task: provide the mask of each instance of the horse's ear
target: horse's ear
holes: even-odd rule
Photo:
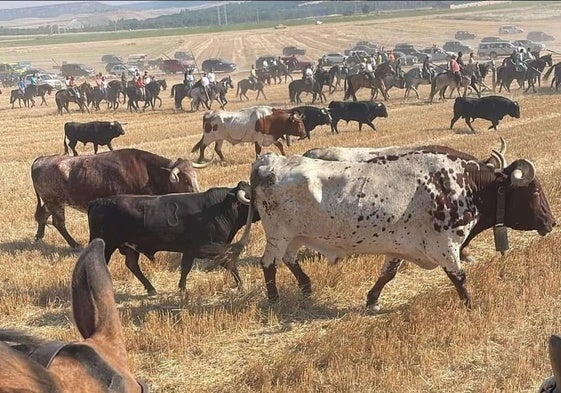
[[[124,347],[124,337],[115,301],[112,280],[104,257],[105,243],[100,239],[94,239],[81,254],[75,267],[72,278],[72,304],[74,318],[78,329],[83,337],[102,340],[105,344],[118,350]]]

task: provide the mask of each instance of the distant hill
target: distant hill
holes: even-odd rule
[[[93,13],[100,13],[109,12],[117,8],[114,6],[92,1],[88,2],[71,3],[39,6],[23,8],[5,9],[0,10],[0,21],[8,21],[17,19],[36,18],[50,18],[57,17],[61,15],[67,15]]]

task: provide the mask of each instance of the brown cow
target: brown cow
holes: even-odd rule
[[[310,135],[306,133],[302,116],[291,112],[266,106],[254,106],[237,112],[217,111],[205,113],[203,117],[203,135],[198,143],[193,147],[192,152],[199,150],[198,163],[203,161],[205,148],[215,141],[214,149],[222,161],[224,159],[221,149],[224,139],[234,145],[239,143],[254,142],[256,155],[261,152],[261,146],[268,146],[272,144],[278,147],[282,154],[285,155],[280,139],[283,135],[293,135],[302,139]]]
[[[100,239],[94,239],[79,258],[72,275],[72,305],[75,323],[85,341],[70,343],[43,340],[14,330],[0,330],[0,392],[40,392],[67,393],[79,391],[84,392],[106,392],[149,393],[148,385],[135,379],[129,368],[123,330],[115,302],[114,291],[110,275],[104,257],[104,242]]]
[[[68,205],[80,211],[87,212],[89,202],[97,198],[112,196],[117,194],[160,195],[171,193],[198,192],[199,188],[195,168],[200,168],[206,165],[192,163],[188,160],[179,158],[175,161],[149,152],[135,149],[124,149],[102,153],[97,155],[72,157],[59,155],[37,157],[32,164],[31,175],[37,198],[35,218],[38,223],[38,229],[35,237],[36,241],[43,238],[48,217],[52,214],[54,226],[73,249],[79,247],[78,243],[74,240],[65,228],[65,215],[64,206]]]

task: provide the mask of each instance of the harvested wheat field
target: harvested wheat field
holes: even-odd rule
[[[115,253],[110,263],[132,371],[150,384],[154,392],[536,392],[543,379],[551,374],[547,349],[549,335],[561,332],[561,235],[557,229],[544,238],[536,233],[509,231],[511,249],[504,257],[495,252],[490,230],[477,237],[470,247],[478,262],[466,265],[468,290],[472,297],[473,309],[467,312],[442,269],[427,271],[406,263],[380,296],[381,313],[371,314],[364,309],[366,295],[379,274],[383,256],[350,257],[334,266],[308,252],[302,254],[301,265],[312,281],[314,295],[304,300],[289,269],[280,266],[277,278],[281,301],[273,306],[267,303],[259,260],[266,240],[258,222],[240,262],[245,291],[235,291],[231,277],[224,270],[204,271],[209,262],[199,261],[188,277],[186,294],[178,293],[179,254],[157,253],[155,264],[141,256],[141,266],[160,294],[148,299],[143,288],[126,267],[122,255]],[[71,320],[70,278],[77,256],[53,227],[49,226],[44,241],[34,243],[36,200],[30,177],[30,165],[36,156],[62,153],[63,124],[68,121],[113,120],[127,122],[125,135],[114,140],[114,148],[135,147],[172,158],[192,156],[190,150],[201,136],[201,113],[176,112],[168,90],[162,93],[163,107],[141,113],[129,113],[124,105],[115,112],[77,113],[57,115],[53,96],[47,97],[48,107],[10,109],[7,91],[1,96],[0,185],[0,326],[25,329],[40,336],[62,340],[75,340],[80,337]],[[46,46],[5,48],[5,61],[25,58],[38,66],[50,67],[52,57],[78,61],[101,68],[99,60],[104,53],[147,53],[151,57],[184,49],[193,50],[198,60],[217,55],[236,62],[242,71],[233,75],[235,85],[258,55],[279,53],[284,45],[304,46],[314,60],[327,51],[340,50],[361,39],[370,39],[389,47],[400,41],[422,46],[441,44],[460,28],[476,32],[478,36],[495,35],[500,24],[514,22],[526,31],[542,30],[561,38],[559,2],[510,10],[466,12],[449,17],[420,17],[294,27],[279,31],[273,29],[198,35]],[[500,135],[507,141],[507,159],[527,158],[534,162],[556,218],[561,218],[561,172],[559,126],[561,118],[561,96],[542,86],[538,94],[524,94],[516,87],[506,96],[520,102],[521,119],[506,117],[496,131],[487,131],[490,122],[475,120],[476,135],[470,133],[462,120],[449,130],[453,102],[427,104],[428,87],[420,87],[421,100],[402,99],[403,91],[390,90],[387,119],[376,119],[377,133],[367,127],[360,133],[356,123],[340,123],[340,135],[332,135],[326,125],[315,129],[310,140],[294,141],[287,154],[300,154],[313,147],[414,145],[432,143],[449,146],[483,158],[499,145]],[[198,171],[201,188],[229,185],[248,179],[254,156],[253,145],[224,145],[226,161]],[[257,104],[289,108],[287,84],[266,86],[267,99],[240,102],[230,91],[228,109],[233,110]],[[67,229],[84,246],[89,238],[86,215],[67,208]],[[79,154],[91,154],[93,146],[79,147]],[[327,99],[343,99],[340,89]],[[178,75],[168,80],[168,87],[182,79]],[[559,40],[548,46],[561,53]],[[361,91],[359,97],[369,99],[369,91]]]

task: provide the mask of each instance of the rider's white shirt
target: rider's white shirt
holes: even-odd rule
[[[189,74],[184,78],[189,82],[193,82],[194,80],[194,76]]]
[[[201,85],[204,87],[209,86],[210,82],[208,78],[208,77],[203,76],[201,79]]]
[[[263,69],[264,68],[267,68],[268,67],[268,63],[265,59],[262,64]]]
[[[313,71],[309,68],[307,68],[305,72],[305,75],[310,77],[313,76]]]
[[[215,83],[215,74],[211,72],[210,71],[207,75],[207,77],[210,83]]]
[[[144,80],[145,85],[146,85],[151,82],[151,78],[150,77],[146,77]]]

